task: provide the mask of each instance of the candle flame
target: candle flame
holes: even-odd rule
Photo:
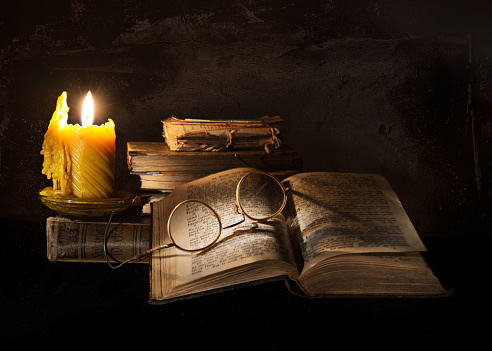
[[[81,118],[82,122],[82,127],[90,126],[93,124],[94,114],[94,109],[92,95],[90,91],[89,91],[85,99],[82,110],[82,114]]]

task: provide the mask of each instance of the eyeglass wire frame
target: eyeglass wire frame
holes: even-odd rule
[[[195,199],[188,199],[181,202],[174,207],[167,221],[167,230],[171,243],[157,246],[130,258],[124,261],[120,261],[115,258],[108,252],[107,245],[107,240],[110,226],[114,212],[112,211],[105,231],[103,247],[104,255],[109,266],[114,269],[118,268],[129,262],[137,261],[147,256],[156,251],[167,248],[174,247],[186,252],[194,252],[203,251],[215,245],[221,236],[223,228],[229,228],[235,226],[244,221],[244,219],[238,223],[224,227],[222,226],[222,222],[220,216],[210,205],[203,201]],[[278,178],[266,172],[258,170],[256,170],[243,175],[236,186],[236,197],[234,207],[235,214],[239,214],[255,222],[264,222],[279,215],[285,207],[287,201],[287,197],[286,193],[290,188],[285,188]],[[185,248],[177,244],[171,232],[170,223],[172,218],[179,207],[190,202],[197,202],[207,207],[218,221],[219,225],[219,233],[212,243],[197,249],[191,249]],[[283,192],[283,199],[282,204],[276,212],[268,217],[256,218],[249,215],[245,212],[241,204],[240,197],[240,187],[244,180],[250,175],[255,173],[259,174],[263,174],[270,177],[279,185]],[[110,257],[117,263],[115,264],[110,261]]]
[[[287,200],[286,189],[283,185],[278,178],[268,173],[263,171],[257,170],[250,172],[243,176],[239,181],[236,187],[236,200],[235,205],[241,212],[245,217],[253,221],[257,222],[261,222],[266,221],[277,216],[282,212],[285,207]],[[247,177],[252,174],[262,174],[267,176],[274,180],[281,189],[283,193],[283,197],[282,204],[276,212],[266,217],[256,218],[252,216],[248,215],[247,210],[246,212],[241,204],[240,191],[241,185]]]
[[[175,206],[168,219],[167,224],[167,232],[170,239],[174,246],[179,249],[188,252],[196,252],[205,250],[211,247],[216,244],[220,237],[222,233],[222,222],[219,214],[209,205],[205,202],[200,200],[194,199],[188,199],[181,202]],[[173,236],[171,228],[171,221],[178,208],[183,205],[191,202],[200,203],[209,209],[213,216],[218,220],[219,226],[219,230],[217,235],[215,239],[209,244],[203,247],[196,249],[189,249],[177,244]]]

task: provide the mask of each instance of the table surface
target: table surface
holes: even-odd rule
[[[245,349],[281,349],[285,346],[300,345],[301,349],[312,349],[321,342],[327,344],[338,339],[353,344],[357,342],[381,345],[392,340],[407,345],[411,342],[433,339],[442,343],[447,339],[453,345],[459,338],[468,342],[467,346],[488,336],[491,307],[488,286],[491,265],[489,261],[490,238],[475,238],[471,235],[458,238],[422,238],[429,251],[429,262],[445,287],[454,291],[452,297],[432,299],[310,299],[290,295],[282,282],[259,285],[159,306],[148,305],[149,277],[148,264],[130,264],[118,270],[113,270],[103,263],[51,263],[46,257],[46,235],[44,222],[26,222],[3,219],[0,240],[0,251],[2,255],[1,310],[8,327],[1,327],[2,335],[20,345],[25,343],[81,346],[116,349],[122,346],[169,345],[170,340],[178,340],[188,345],[221,344],[233,337]]]

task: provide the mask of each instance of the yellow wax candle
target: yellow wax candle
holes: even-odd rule
[[[76,124],[67,124],[68,112],[69,108],[66,101],[67,95],[64,91],[57,101],[57,106],[45,135],[41,153],[44,157],[42,173],[53,181],[52,195],[81,198],[109,198],[114,196],[115,192],[114,188],[115,148],[115,128],[114,123],[111,119],[106,123],[100,126],[92,125],[93,111],[92,97],[89,91],[84,105],[82,125]]]

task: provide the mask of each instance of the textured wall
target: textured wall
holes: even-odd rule
[[[396,190],[421,235],[467,235],[461,229],[479,224],[486,210],[477,199],[471,134],[467,122],[467,88],[472,73],[475,110],[477,116],[483,189],[487,192],[491,93],[488,56],[490,52],[485,8],[472,2],[425,1],[210,1],[205,3],[198,1],[60,1],[45,5],[40,1],[20,1],[5,5],[0,12],[0,104],[0,200],[2,217],[40,220],[49,212],[37,201],[36,192],[50,183],[41,173],[41,144],[58,96],[66,89],[71,110],[69,122],[77,124],[84,95],[91,89],[95,100],[99,122],[112,118],[117,125],[117,180],[119,189],[132,190],[139,184],[126,168],[126,141],[162,141],[160,119],[173,115],[192,118],[249,118],[280,114],[285,120],[283,134],[286,143],[297,149],[304,162],[305,170],[375,172],[384,174]],[[474,65],[468,69],[470,32],[474,40]]]

